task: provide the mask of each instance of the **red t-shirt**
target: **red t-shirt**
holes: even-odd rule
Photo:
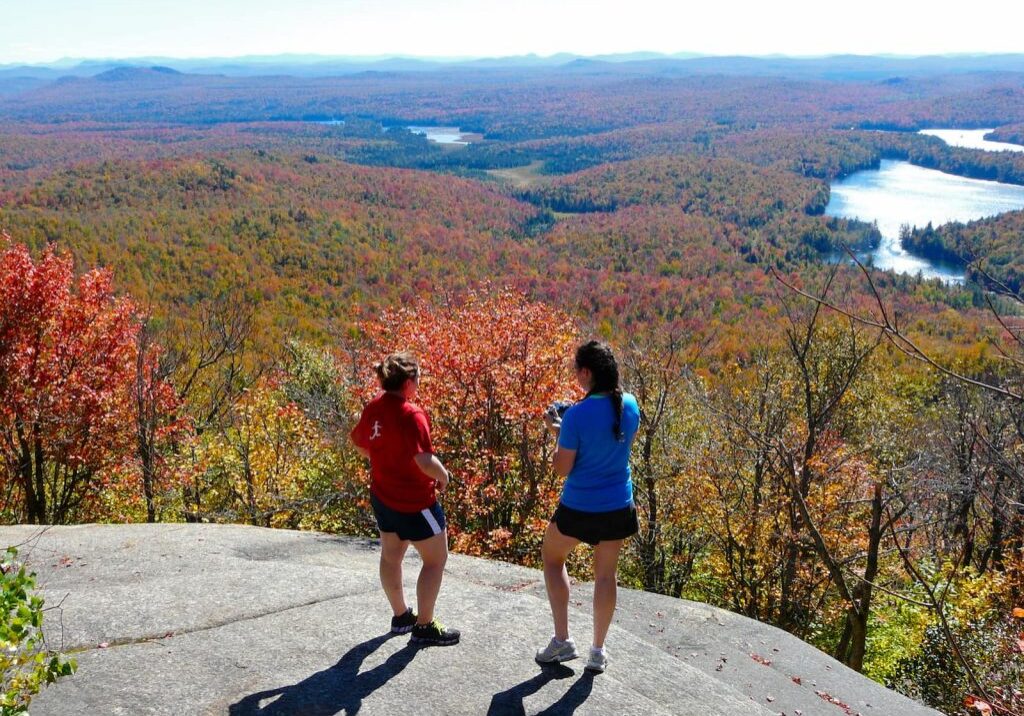
[[[431,507],[436,500],[435,481],[420,470],[414,459],[416,454],[433,453],[430,437],[430,424],[426,413],[418,406],[395,394],[383,393],[365,406],[358,423],[351,434],[354,444],[370,451],[371,473],[371,492],[385,505],[397,511],[416,512]]]

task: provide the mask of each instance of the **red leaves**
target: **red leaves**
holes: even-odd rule
[[[24,516],[33,521],[66,519],[66,515],[52,511],[31,476],[52,473],[58,493],[88,498],[96,473],[121,461],[133,447],[132,385],[135,378],[136,338],[139,324],[132,301],[114,296],[109,272],[94,270],[74,280],[71,259],[48,250],[35,262],[24,245],[10,243],[0,255],[0,432],[0,447],[5,471],[0,474],[0,484],[17,483],[13,493],[25,502]]]
[[[816,695],[823,700],[840,708],[843,712],[849,716],[853,716],[853,711],[846,703],[824,691],[815,691]]]

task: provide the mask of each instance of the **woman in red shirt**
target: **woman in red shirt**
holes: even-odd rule
[[[412,402],[417,396],[420,369],[417,361],[410,353],[395,353],[374,366],[384,392],[366,405],[351,437],[358,451],[371,462],[371,499],[381,539],[380,580],[393,611],[391,631],[397,634],[412,631],[412,641],[426,645],[452,645],[458,643],[460,635],[457,630],[447,629],[435,619],[433,613],[448,553],[445,515],[435,494],[448,484],[450,474],[433,452],[430,437],[430,422],[425,412]],[[410,542],[421,555],[422,565],[417,583],[418,615],[406,605],[402,579],[402,562]]]

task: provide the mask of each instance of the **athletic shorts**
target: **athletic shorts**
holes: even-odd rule
[[[446,519],[440,503],[436,501],[431,507],[417,512],[400,512],[384,505],[376,496],[371,494],[371,502],[374,512],[379,532],[396,533],[401,540],[416,541],[424,540],[444,532],[446,528]]]
[[[633,535],[640,531],[635,505],[631,504],[625,508],[604,512],[587,512],[574,509],[559,503],[551,521],[556,525],[561,533],[592,545],[602,542],[624,539]]]

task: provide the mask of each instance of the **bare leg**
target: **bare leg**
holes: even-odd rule
[[[594,638],[593,645],[598,648],[602,648],[613,617],[616,603],[617,591],[616,580],[618,559],[624,540],[601,541],[596,545],[594,551],[594,565],[595,579],[593,612],[594,626]]]
[[[402,569],[402,562],[409,543],[399,538],[396,533],[386,532],[381,532],[380,580],[385,593],[392,608],[395,617],[405,613],[407,607],[404,596]]]
[[[545,583],[552,613],[556,638],[563,641],[569,638],[568,625],[568,607],[570,584],[565,562],[570,552],[580,541],[562,534],[555,523],[551,521],[546,531],[542,549]]]
[[[412,543],[420,555],[423,563],[417,582],[417,624],[428,624],[433,620],[435,603],[438,595],[448,554],[447,541],[447,533],[443,532],[430,538]]]

